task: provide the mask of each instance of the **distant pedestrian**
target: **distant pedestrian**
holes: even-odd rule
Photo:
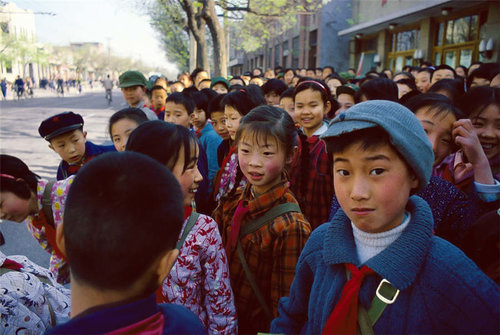
[[[7,83],[6,78],[3,78],[0,83],[1,93],[2,91],[3,100],[6,100],[7,88]]]

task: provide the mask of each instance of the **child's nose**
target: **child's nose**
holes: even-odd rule
[[[363,178],[357,177],[359,178],[354,178],[354,179],[352,183],[351,196],[352,199],[357,201],[365,199],[369,198],[368,197],[369,189],[367,181]]]

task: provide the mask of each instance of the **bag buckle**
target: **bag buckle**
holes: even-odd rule
[[[386,304],[390,304],[394,303],[399,294],[400,290],[393,287],[389,281],[385,279],[382,279],[378,286],[376,291],[376,295],[380,300]],[[384,284],[387,285],[397,291],[395,293],[392,299],[391,299],[384,297],[380,291],[382,287]]]

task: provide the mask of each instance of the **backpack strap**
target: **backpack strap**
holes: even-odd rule
[[[180,250],[182,246],[188,235],[194,226],[200,214],[196,212],[193,211],[189,217],[188,221],[179,240],[176,245],[176,249]]]
[[[43,193],[42,200],[42,208],[45,214],[46,219],[47,223],[53,227],[55,230],[55,224],[53,216],[52,205],[51,194],[52,188],[55,182],[56,181],[49,181],[46,185]]]
[[[301,212],[300,207],[294,203],[285,203],[274,207],[269,210],[260,217],[245,224],[241,229],[240,234],[240,238],[252,233],[276,218],[288,212]],[[240,239],[238,239],[237,246],[237,251],[241,264],[249,282],[251,287],[255,294],[264,312],[269,320],[273,320],[273,315],[262,294],[248,266],[241,246]]]
[[[51,322],[52,327],[56,326],[56,319],[54,310],[51,303],[44,291],[43,296],[48,306]],[[48,285],[53,286],[53,285],[47,277],[40,275],[31,274],[33,275],[39,279],[39,281]],[[0,276],[9,272],[17,272],[22,273],[21,271],[3,267],[0,267]]]
[[[358,324],[361,334],[365,334],[374,335],[373,327],[389,304],[393,304],[396,300],[399,294],[400,290],[396,289],[388,280],[382,279],[377,287],[375,296],[372,300],[370,307],[368,311],[359,303],[358,306]],[[346,277],[348,281],[351,275],[348,268],[346,266]]]
[[[258,218],[245,224],[241,228],[240,234],[240,238],[245,236],[254,232],[266,224],[278,217],[286,213],[291,212],[296,212],[301,213],[299,205],[295,203],[285,203],[276,206],[272,208]]]

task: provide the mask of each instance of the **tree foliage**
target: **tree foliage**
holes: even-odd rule
[[[321,0],[236,0],[232,1],[219,1],[222,8],[226,10],[227,16],[231,19],[231,26],[234,33],[234,41],[238,42],[233,46],[248,52],[255,51],[262,47],[269,39],[282,34],[295,25],[297,18],[301,15],[310,15],[314,14],[320,9],[323,4]]]
[[[172,62],[176,63],[178,67],[181,71],[189,70],[189,37],[186,16],[178,0],[158,0],[152,1],[146,4],[146,9],[149,16],[151,25],[155,31],[159,33],[161,37],[162,45],[168,59]]]

